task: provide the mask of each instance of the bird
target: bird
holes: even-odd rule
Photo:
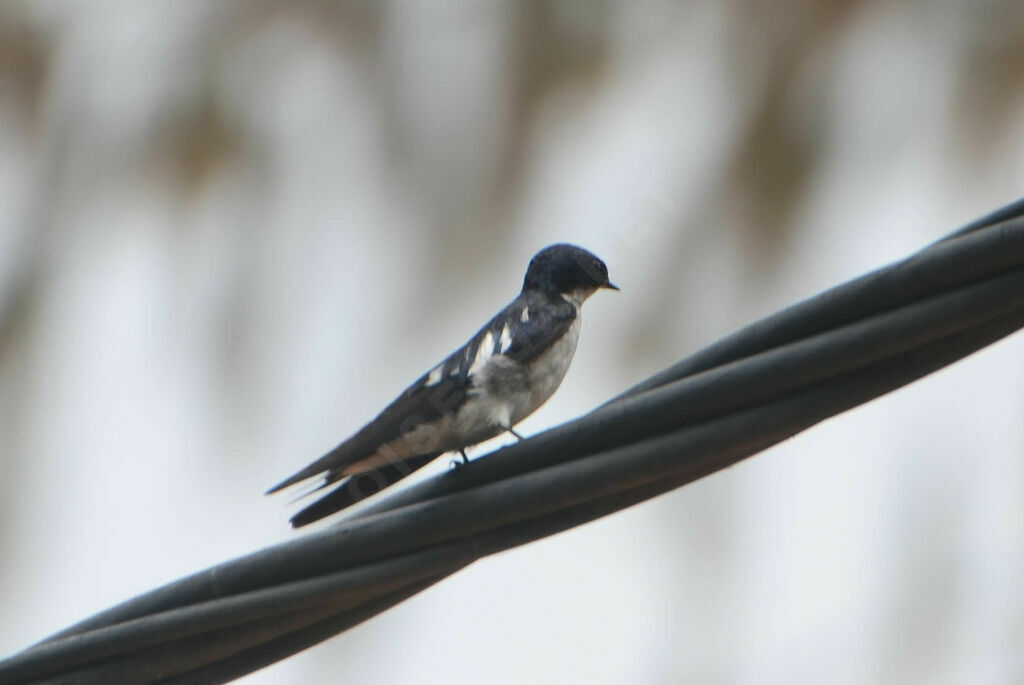
[[[446,452],[459,453],[463,463],[469,463],[464,449],[507,432],[520,441],[522,437],[513,427],[545,403],[561,384],[575,353],[580,330],[582,303],[600,289],[620,290],[609,279],[606,263],[584,248],[562,242],[542,249],[530,260],[519,295],[488,322],[462,346],[411,384],[373,420],[320,458],[268,490],[269,495],[316,477],[322,478],[315,488],[300,495],[300,500],[338,483],[332,490],[294,515],[289,521],[295,529],[327,517],[390,486]]]

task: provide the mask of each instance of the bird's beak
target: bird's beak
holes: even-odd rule
[[[620,291],[620,288],[616,285],[612,283],[610,281],[603,284],[602,288],[609,289],[617,291]]]

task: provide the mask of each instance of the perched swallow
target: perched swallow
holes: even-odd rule
[[[446,452],[460,452],[466,462],[465,448],[507,432],[521,438],[512,428],[548,400],[560,384],[569,367],[578,342],[581,304],[598,289],[619,289],[609,281],[606,265],[592,253],[571,244],[557,244],[541,250],[530,261],[520,294],[484,326],[467,343],[421,377],[367,425],[319,459],[267,491],[268,495],[318,475],[323,479],[308,495],[343,480],[336,488],[290,518],[296,528],[326,517],[392,484]]]

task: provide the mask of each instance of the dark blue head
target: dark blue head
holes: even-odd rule
[[[603,261],[585,249],[569,244],[556,244],[543,249],[533,257],[528,267],[523,286],[523,290],[534,289],[553,295],[561,295],[582,301],[596,290],[602,288],[618,290],[609,280],[607,268]]]

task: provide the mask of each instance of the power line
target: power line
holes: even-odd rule
[[[220,683],[275,662],[366,620],[482,557],[529,542],[625,508],[729,466],[834,415],[907,384],[1024,327],[1024,199],[965,227],[905,260],[866,275],[770,316],[679,362],[582,417],[473,461],[469,465],[385,497],[340,524],[211,568],[135,598],[92,617],[0,663],[0,682]]]

